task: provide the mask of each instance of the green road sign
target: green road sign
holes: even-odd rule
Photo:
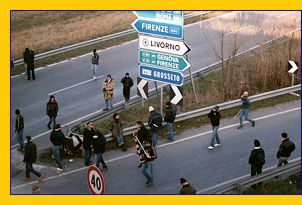
[[[138,55],[139,63],[143,64],[148,65],[156,66],[158,68],[160,67],[166,69],[178,71],[183,71],[190,67],[191,66],[183,56],[179,56],[173,55],[157,52],[143,50],[139,50]]]

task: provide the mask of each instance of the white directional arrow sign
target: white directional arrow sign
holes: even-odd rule
[[[161,52],[178,55],[184,55],[190,51],[191,49],[182,41],[171,40],[159,38],[148,36],[143,35],[139,35],[139,47],[142,49],[156,51]]]
[[[175,95],[170,101],[171,103],[177,105],[183,98],[183,97],[177,86],[173,85],[171,85],[171,87]]]
[[[297,70],[298,70],[298,68],[295,62],[293,61],[288,61],[289,63],[292,67],[288,72],[292,74]]]
[[[148,99],[147,94],[148,96],[148,81],[144,79],[138,77],[138,82],[137,87],[138,91],[138,95],[146,99]]]

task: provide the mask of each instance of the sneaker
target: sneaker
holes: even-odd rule
[[[142,167],[142,163],[141,163],[136,167],[141,168]]]
[[[209,151],[210,150],[214,149],[214,147],[210,145],[211,146],[208,146]]]
[[[150,182],[149,178],[146,182],[146,184],[149,184]]]
[[[23,179],[21,180],[28,181],[30,180],[30,178],[25,176],[21,178]]]
[[[43,182],[41,181],[45,178],[42,174],[39,178],[39,182]]]
[[[255,121],[253,119],[252,123],[252,127],[256,126],[255,125]]]
[[[236,128],[239,129],[240,129],[244,126],[240,125],[240,126]]]
[[[75,160],[73,159],[69,159],[69,162],[73,162]]]
[[[99,170],[101,171],[107,171],[108,169],[108,167],[103,167],[103,168]]]
[[[96,76],[93,76],[93,79],[96,79]]]
[[[149,181],[150,182],[146,183],[146,186],[149,187],[153,186],[153,182]]]
[[[216,147],[220,147],[221,145],[222,144],[217,144],[217,143],[213,146]]]
[[[103,111],[107,111],[108,109],[109,108],[105,108],[104,110],[103,108]]]
[[[57,170],[57,171],[61,171],[60,172],[64,170],[58,167]]]

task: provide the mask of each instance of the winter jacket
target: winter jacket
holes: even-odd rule
[[[115,85],[115,81],[113,79],[108,82],[106,79],[105,82],[103,84],[103,95],[104,99],[108,100],[112,100],[113,98],[113,93]]]
[[[221,114],[218,112],[213,110],[212,109],[208,115],[208,119],[209,117],[212,125],[213,126],[219,126],[220,122]]]
[[[28,65],[26,66],[33,66],[34,64],[34,52],[31,50],[27,51],[29,52],[25,51],[23,54],[24,63]]]
[[[170,123],[174,123],[176,115],[176,111],[173,107],[172,105],[171,105],[167,107],[165,113],[164,121]]]
[[[290,142],[289,138],[285,138],[287,139],[283,140],[279,147],[279,149],[277,153],[277,158],[284,157],[290,157],[292,150],[293,152],[295,148],[295,144],[291,141]]]
[[[150,130],[147,130],[145,126],[142,126],[139,131],[138,130],[137,136],[140,142],[142,143],[147,139],[151,139],[151,135],[149,131]]]
[[[54,130],[51,132],[50,139],[50,140],[54,146],[62,146],[64,142],[65,138],[65,137],[62,131],[60,130],[58,131]]]
[[[36,145],[32,142],[28,142],[25,147],[25,150],[23,162],[28,163],[34,163],[36,162],[37,154],[37,150]]]
[[[108,128],[112,133],[112,138],[116,139],[119,135],[122,135],[123,137],[123,125],[121,120],[120,119],[118,120],[112,119],[109,123]]]
[[[92,59],[91,57],[92,64],[98,65],[99,63],[99,56],[96,52],[94,56],[94,54],[92,54]]]
[[[265,154],[264,150],[260,147],[258,149],[258,147],[252,150],[249,158],[248,163],[252,165],[250,166],[258,166],[256,167],[263,166],[265,163]]]
[[[16,120],[15,131],[18,132],[22,129],[24,128],[24,119],[22,115],[17,115]]]
[[[124,88],[131,88],[133,85],[133,81],[131,77],[124,77],[121,79],[121,83],[122,83]]]
[[[89,150],[93,149],[91,148],[93,137],[95,134],[95,132],[93,128],[90,130],[85,127],[83,133],[83,147],[85,150]]]
[[[186,195],[195,195],[196,193],[196,189],[188,183],[186,183],[186,185],[185,183],[181,189],[179,194]]]
[[[247,97],[241,97],[242,109],[249,109],[250,101],[249,103],[249,98]]]
[[[151,129],[151,131],[156,131],[162,127],[160,126],[161,127],[156,127],[155,125],[156,123],[154,122],[160,119],[162,119],[162,115],[154,110],[155,111],[150,112],[148,123],[148,125]]]
[[[47,105],[46,112],[49,117],[56,117],[58,112],[58,105],[56,101],[54,102],[48,102]]]
[[[95,153],[103,153],[105,152],[106,140],[105,136],[102,133],[98,132],[100,133],[95,133],[94,137],[93,135],[92,143],[93,149]]]

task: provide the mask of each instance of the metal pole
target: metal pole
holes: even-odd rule
[[[160,112],[162,116],[163,114],[163,83],[161,83],[161,92],[160,105]]]
[[[295,74],[293,72],[292,75],[292,84],[290,85],[294,86],[294,78]]]
[[[158,94],[158,88],[157,83],[158,82],[154,81],[155,85],[157,98],[159,97]]]
[[[144,108],[144,98],[142,96],[142,108]]]
[[[195,87],[193,76],[191,70],[191,68],[188,68],[190,75],[192,86],[194,95],[195,103],[197,103],[197,99]],[[186,59],[189,63],[188,55],[187,53],[186,55]]]

